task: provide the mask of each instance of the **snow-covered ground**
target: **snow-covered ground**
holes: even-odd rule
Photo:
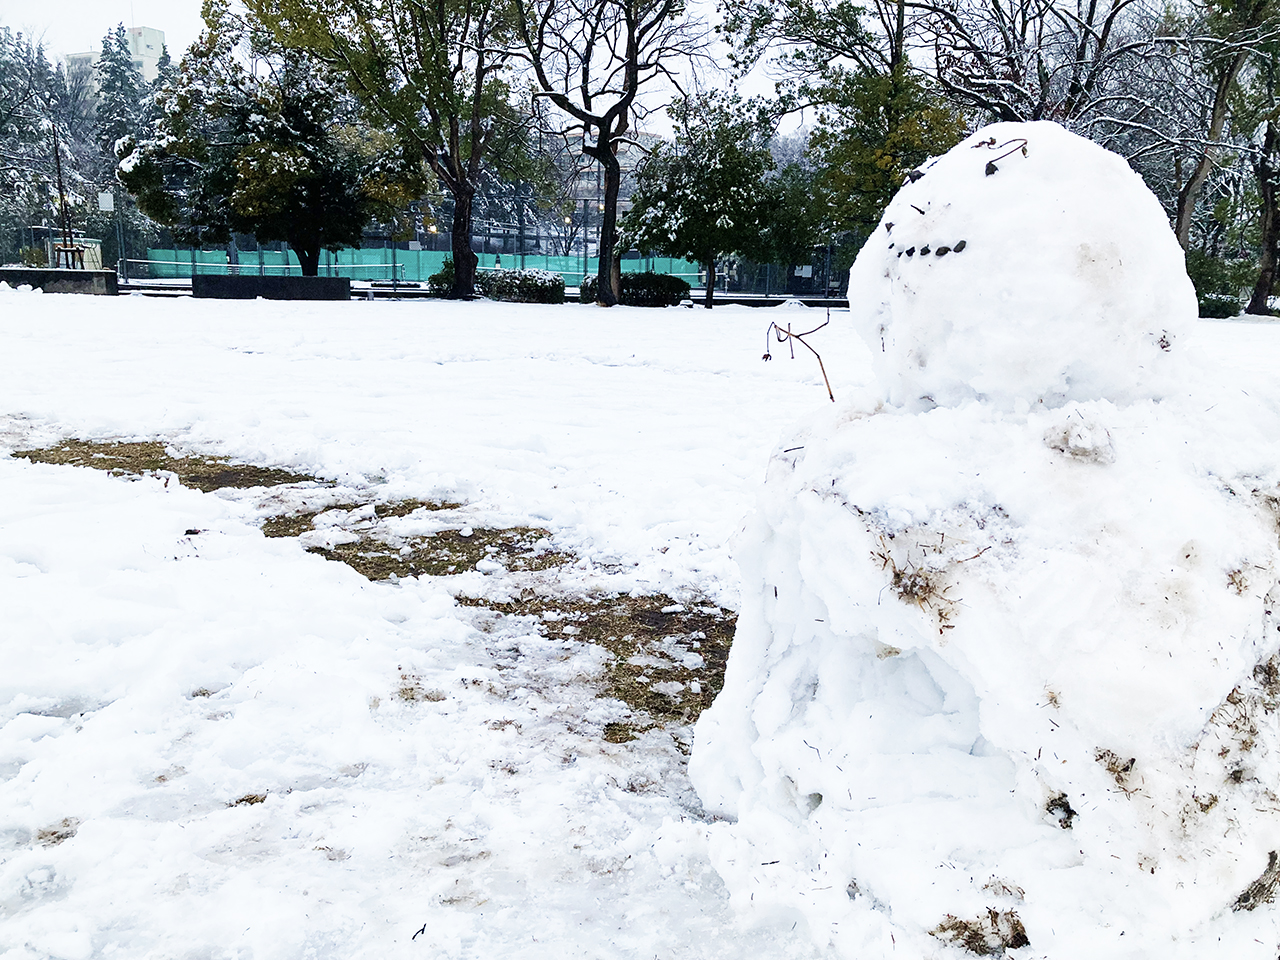
[[[500,595],[513,576],[500,570],[378,583],[257,529],[268,506],[263,491],[196,492],[160,477],[138,480],[0,455],[0,957],[458,957],[821,957],[798,914],[736,919],[710,857],[709,824],[687,782],[682,751],[662,728],[620,745],[600,736],[620,707],[599,693],[605,652],[567,636],[514,623],[495,629],[454,597]],[[65,439],[162,439],[177,449],[308,472],[373,497],[455,500],[459,524],[543,527],[576,562],[558,575],[566,591],[656,594],[736,608],[739,582],[729,542],[753,506],[776,442],[796,419],[830,406],[811,357],[760,362],[768,320],[817,323],[818,310],[677,310],[424,303],[279,304],[49,296],[0,290],[0,453]],[[1198,324],[1188,353],[1232,367],[1237,387],[1279,403],[1280,326],[1246,322]],[[841,314],[815,338],[840,401],[871,383],[867,351]],[[428,696],[396,696],[407,677]]]
[[[705,830],[672,736],[657,729],[623,745],[601,739],[619,704],[599,696],[602,649],[517,624],[492,632],[452,595],[503,591],[503,572],[381,584],[259,531],[264,492],[201,493],[175,484],[0,457],[0,957],[707,957],[816,955],[788,920],[775,929],[739,930],[705,852]],[[458,524],[541,526],[578,562],[559,576],[569,591],[658,593],[734,606],[738,579],[726,544],[750,508],[773,442],[793,417],[828,400],[812,360],[761,362],[766,314],[739,309],[653,311],[424,302],[303,305],[49,296],[0,291],[0,446],[6,452],[63,439],[159,439],[190,450],[309,472],[381,499],[412,497],[462,502]],[[862,349],[838,323],[822,334],[833,372],[855,381],[867,375]],[[406,674],[427,694],[411,701],[396,695]]]

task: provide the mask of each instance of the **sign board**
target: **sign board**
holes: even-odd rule
[[[98,202],[99,210],[103,212],[114,212],[114,195],[110,192],[100,192],[98,195]]]

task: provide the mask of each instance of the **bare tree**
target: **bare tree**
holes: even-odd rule
[[[617,303],[620,270],[617,222],[622,171],[617,152],[636,122],[658,107],[642,98],[642,92],[656,90],[664,81],[679,91],[682,68],[705,55],[707,41],[704,32],[687,16],[683,0],[517,0],[516,19],[522,51],[538,84],[538,92],[569,118],[569,128],[580,131],[582,152],[599,164],[603,174],[603,207],[599,236],[598,303],[609,307]]]
[[[1002,121],[1054,120],[1072,128],[1084,125],[1099,114],[1123,109],[1127,99],[1123,88],[1126,72],[1152,47],[1143,0],[1082,0],[1076,3],[1045,0],[916,0],[911,5],[926,16],[925,24],[933,45],[933,67],[937,80],[950,98]]]
[[[1198,0],[1180,9],[1146,0],[908,0],[916,11],[923,11],[933,36],[933,67],[940,85],[952,99],[1007,122],[1052,119],[1125,155],[1165,197],[1180,244],[1189,246],[1199,198],[1227,152],[1237,157],[1247,149],[1247,131],[1231,130],[1232,103],[1251,56],[1277,37],[1276,0]]]
[[[869,0],[857,3],[847,0],[723,0],[717,5],[722,24],[717,30],[730,41],[729,59],[739,76],[766,59],[770,61],[771,71],[778,79],[779,107],[790,111],[828,102],[840,83],[851,75],[887,75],[912,66],[910,58],[912,47],[920,48],[919,29],[926,15],[907,0]]]

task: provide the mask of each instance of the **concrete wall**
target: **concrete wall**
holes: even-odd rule
[[[114,270],[83,270],[0,267],[0,281],[14,287],[25,284],[42,290],[46,293],[73,293],[107,295],[118,295],[117,275]]]
[[[252,299],[259,297],[276,300],[350,300],[350,279],[345,277],[319,277],[197,274],[192,279],[192,291],[195,298]]]

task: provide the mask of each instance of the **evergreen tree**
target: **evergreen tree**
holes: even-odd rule
[[[143,107],[145,84],[141,75],[134,65],[125,28],[120,24],[104,37],[97,65],[99,96],[96,118],[96,139],[105,157],[114,157],[115,144],[122,138],[137,134],[144,112]]]
[[[83,172],[95,149],[83,138],[89,127],[86,98],[69,84],[64,70],[50,63],[40,45],[0,27],[0,223],[6,228],[0,232],[0,256],[5,261],[17,259],[19,245],[31,242],[32,238],[20,239],[22,229],[30,224],[59,223],[61,214],[55,174],[53,133],[55,129],[73,227],[81,212],[89,184]]]
[[[718,259],[735,253],[761,260],[769,254],[768,226],[778,204],[767,178],[774,165],[769,149],[770,125],[757,107],[734,96],[719,100],[705,95],[679,101],[669,110],[678,127],[675,143],[657,147],[639,168],[631,209],[622,224],[625,243],[657,255],[687,258],[703,264],[707,274],[706,307],[711,308]]]
[[[810,141],[813,161],[818,168],[815,187],[825,212],[827,227],[833,233],[851,232],[863,239],[875,228],[885,207],[910,173],[928,158],[943,154],[965,136],[964,123],[902,65],[887,74],[866,73],[845,75],[828,87],[829,102]]]
[[[373,201],[360,156],[344,133],[344,107],[351,106],[333,74],[302,52],[281,46],[271,35],[235,17],[223,0],[207,0],[204,10],[206,29],[184,57],[176,77],[158,93],[160,114],[153,135],[142,140],[127,136],[117,148],[119,180],[135,195],[143,212],[172,228],[176,240],[193,244],[226,243],[233,233],[250,233],[263,242],[286,240],[297,256],[304,275],[317,275],[320,251],[358,245]]]

